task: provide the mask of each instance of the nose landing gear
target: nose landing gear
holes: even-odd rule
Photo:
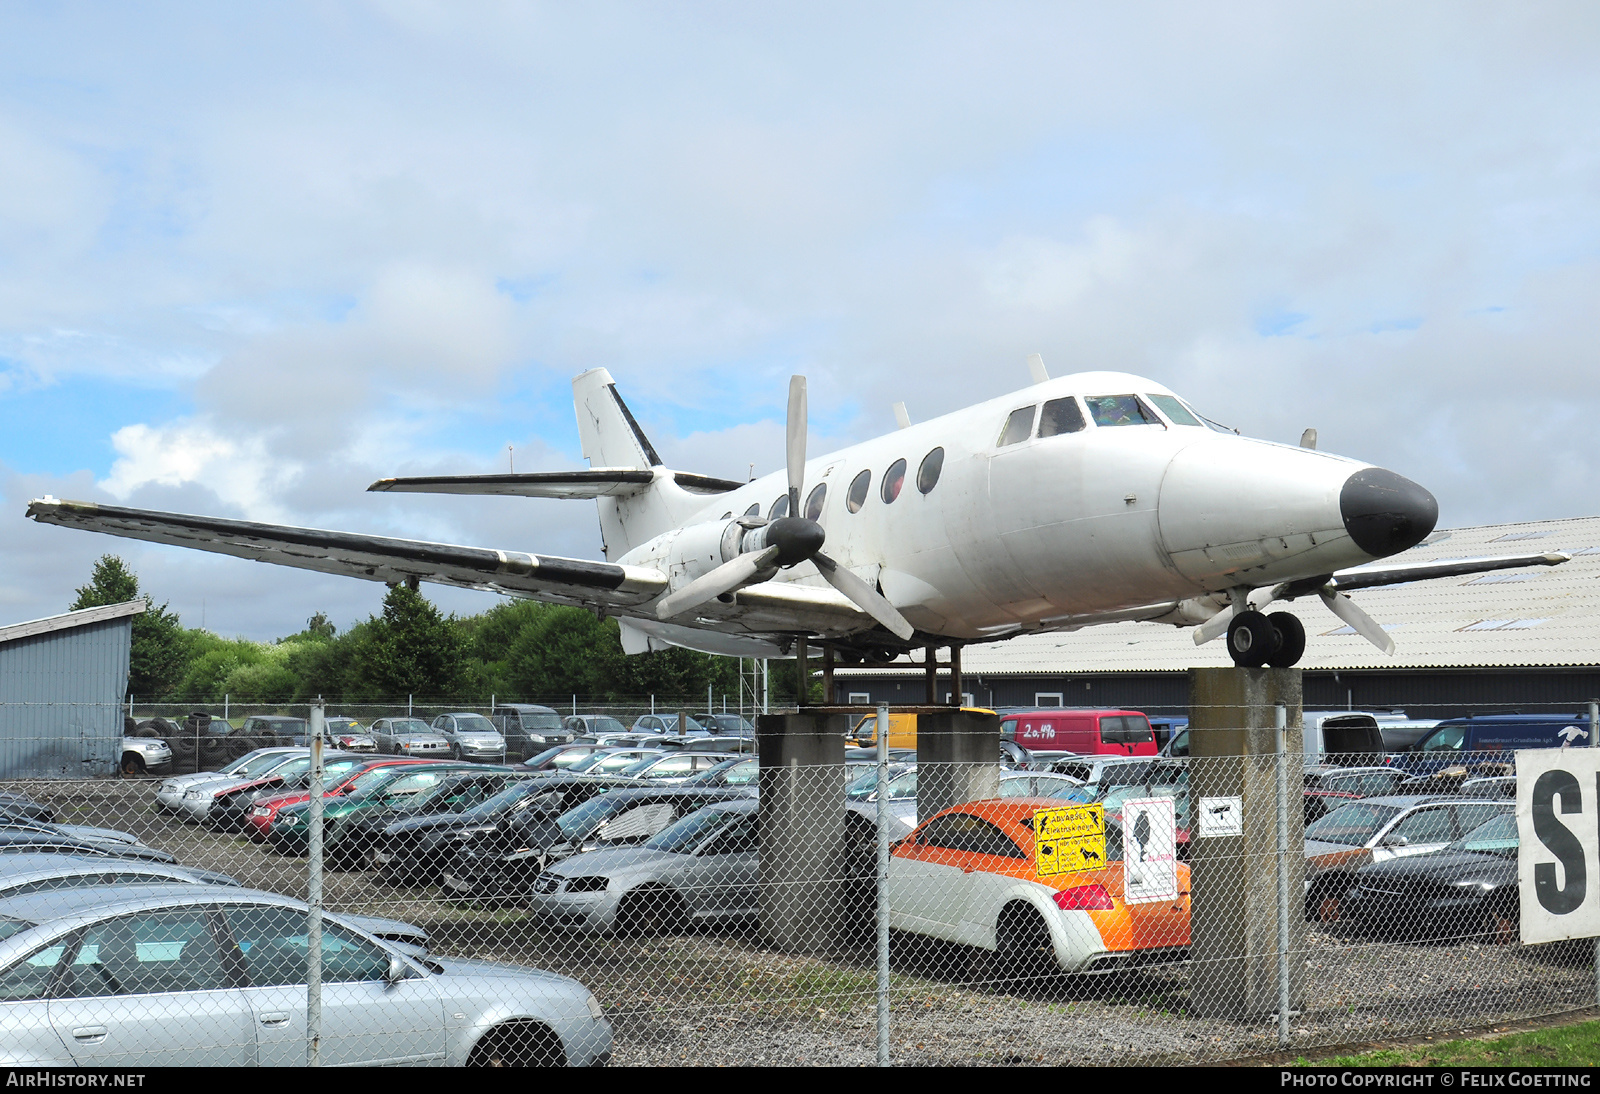
[[[1236,614],[1229,625],[1227,635],[1228,650],[1235,664],[1241,667],[1289,667],[1298,662],[1304,652],[1306,639],[1303,623],[1291,612],[1276,612],[1268,615],[1252,609]]]

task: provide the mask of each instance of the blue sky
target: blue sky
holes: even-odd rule
[[[363,486],[382,475],[499,469],[513,445],[519,469],[559,469],[578,460],[569,379],[604,364],[670,463],[729,477],[777,467],[787,376],[810,376],[814,452],[890,429],[896,399],[921,420],[1026,383],[1025,355],[1040,351],[1053,373],[1111,366],[1154,376],[1250,434],[1291,441],[1315,425],[1323,447],[1392,467],[1435,490],[1447,525],[1600,512],[1600,481],[1581,423],[1600,416],[1596,291],[1600,286],[1600,28],[1591,5],[1273,4],[515,4],[351,3],[11,7],[0,51],[0,472],[0,618],[23,619],[61,609],[99,552],[120,551],[185,618],[258,639],[291,632],[318,609],[347,624],[373,610],[383,590],[33,526],[20,513],[40,493],[581,555],[598,549],[588,505],[365,495]],[[1530,428],[1507,408],[1532,387],[1552,410]],[[488,597],[442,593],[453,610],[481,611]]]

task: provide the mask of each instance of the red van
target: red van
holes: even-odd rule
[[[1158,748],[1147,717],[1142,712],[1121,710],[1044,710],[1004,716],[1001,723],[1001,736],[1029,749],[1049,751],[1060,750],[1089,755],[1098,754],[1144,756],[1158,754]]]

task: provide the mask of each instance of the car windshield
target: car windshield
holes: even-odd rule
[[[474,714],[455,715],[457,732],[478,733],[497,733],[495,726],[485,716]]]
[[[365,796],[377,790],[404,773],[404,769],[396,767],[383,767],[368,771],[356,777],[352,782],[349,796],[356,797]]]
[[[595,798],[560,815],[556,820],[557,826],[568,841],[577,842],[585,838],[614,814],[625,808],[628,802],[602,797]]]
[[[660,753],[646,753],[634,750],[628,750],[621,752],[603,756],[596,762],[590,764],[583,769],[590,773],[617,773],[648,758],[653,759]]]
[[[1476,828],[1461,839],[1449,845],[1446,850],[1462,852],[1486,853],[1516,860],[1519,846],[1519,838],[1517,820],[1514,813],[1505,813],[1492,819]]]
[[[729,819],[728,813],[721,810],[701,809],[680,819],[645,842],[644,846],[650,849],[674,853],[689,853],[710,834],[725,826]]]
[[[866,769],[853,777],[847,786],[846,793],[847,800],[862,801],[869,799],[876,789],[878,773],[876,765],[863,765]],[[906,770],[902,765],[890,765],[888,770],[892,788],[894,779]]]
[[[550,790],[547,781],[539,779],[526,779],[510,786],[460,814],[464,819],[476,821],[490,819],[507,811],[518,802],[537,792]]]
[[[561,716],[553,711],[547,712],[523,712],[520,716],[521,725],[526,729],[542,731],[551,730],[560,730],[562,726]]]
[[[325,723],[327,729],[334,733],[361,733],[365,731],[361,724],[353,719],[345,718],[329,718]]]
[[[268,753],[263,755],[243,758],[230,768],[225,769],[225,773],[246,776],[254,775],[277,768],[291,758],[281,753]]]
[[[1457,751],[1461,749],[1464,740],[1466,727],[1462,725],[1450,725],[1439,728],[1427,737],[1419,746],[1419,750],[1424,752],[1443,751]]]
[[[389,733],[394,734],[431,734],[431,728],[426,722],[415,719],[398,719],[389,722]]]
[[[1364,846],[1387,824],[1401,812],[1399,808],[1364,802],[1344,806],[1331,812],[1307,828],[1305,832],[1305,839],[1351,846]]]

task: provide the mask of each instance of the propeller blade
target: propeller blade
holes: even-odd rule
[[[800,374],[791,377],[786,427],[786,460],[789,494],[789,516],[800,517],[800,494],[804,484],[803,478],[806,458],[807,423],[808,411],[806,378]]]
[[[1319,591],[1319,596],[1332,612],[1359,634],[1385,653],[1392,656],[1396,648],[1392,637],[1374,620],[1361,609],[1347,596],[1325,587]]]
[[[717,567],[658,601],[656,608],[657,618],[664,620],[683,614],[750,581],[758,572],[775,567],[780,548],[773,546],[760,551],[744,554]]]
[[[819,551],[810,558],[821,574],[833,587],[886,628],[902,639],[909,641],[914,633],[914,628],[892,604],[863,579]]]
[[[1233,617],[1233,604],[1228,604],[1204,623],[1196,627],[1193,632],[1193,640],[1196,645],[1202,645],[1222,635],[1227,629]]]

